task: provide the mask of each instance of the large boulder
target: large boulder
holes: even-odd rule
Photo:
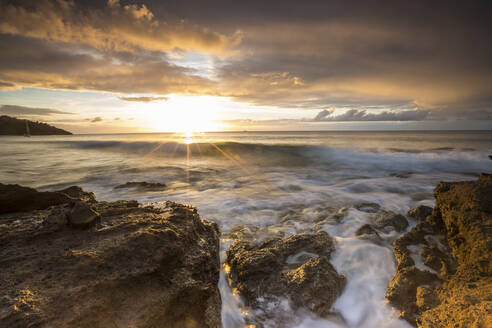
[[[402,311],[401,316],[417,327],[486,327],[492,320],[492,301],[491,297],[492,283],[492,263],[491,259],[492,243],[492,176],[483,173],[477,181],[449,183],[440,183],[434,191],[436,203],[432,214],[428,208],[419,209],[409,212],[420,221],[411,231],[394,242],[397,264],[396,275],[390,283],[386,295],[390,302]]]
[[[39,192],[34,189],[17,185],[8,185],[0,183],[0,214],[46,209],[51,206],[63,204],[72,201],[71,197],[64,193],[58,192]]]
[[[329,261],[330,255],[334,249],[334,244],[331,237],[325,232],[319,232],[315,234],[302,234],[283,239],[278,238],[265,241],[259,244],[249,241],[235,241],[228,250],[226,261],[230,268],[230,276],[234,285],[245,300],[246,304],[254,308],[259,306],[259,300],[267,300],[271,297],[288,297],[290,304],[293,308],[303,307],[319,315],[324,316],[329,314],[331,306],[343,290],[346,280],[344,276],[338,274]]]
[[[139,206],[136,201],[121,201],[112,203],[92,201],[91,195],[72,187],[70,193],[84,196],[88,203],[80,200],[42,210],[0,216],[0,286],[3,295],[0,301],[0,327],[221,327],[221,301],[218,288],[219,272],[219,233],[216,224],[202,220],[194,208],[168,202],[160,209]],[[100,218],[82,230],[73,228],[75,206],[82,206],[76,210],[83,220],[84,215],[98,213]]]
[[[0,214],[20,212],[26,212],[36,210],[42,210],[50,207],[63,204],[72,203],[77,200],[83,201],[86,203],[92,203],[96,202],[95,195],[91,192],[86,192],[76,185],[62,190],[41,192],[35,189],[14,184],[0,184]]]

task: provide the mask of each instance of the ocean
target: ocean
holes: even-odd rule
[[[336,240],[336,250],[331,260],[337,271],[347,277],[347,286],[332,308],[340,315],[321,319],[301,309],[293,312],[284,299],[253,311],[246,308],[229,284],[224,269],[219,284],[223,301],[222,320],[225,328],[242,327],[260,318],[264,327],[274,327],[278,316],[288,316],[293,327],[410,327],[385,300],[385,288],[396,271],[391,242],[400,235],[393,231],[383,235],[383,242],[378,243],[354,236],[355,231],[367,221],[370,214],[360,207],[360,203],[376,203],[383,209],[403,214],[408,210],[419,205],[433,206],[433,190],[440,181],[474,180],[482,172],[492,173],[492,131],[429,132],[415,131],[362,132],[235,132],[180,134],[142,134],[0,137],[0,182],[18,184],[44,190],[54,190],[76,185],[95,193],[98,200],[133,199],[157,206],[168,200],[196,206],[202,218],[216,222],[222,231],[221,248],[222,262],[234,236],[243,235],[258,241],[268,238],[322,230],[328,232]],[[162,191],[114,187],[131,181],[164,182],[167,187]],[[343,219],[339,221],[322,220],[335,213],[342,213]]]

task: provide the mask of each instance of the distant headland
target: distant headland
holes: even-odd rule
[[[30,121],[28,120],[14,118],[9,116],[4,115],[0,117],[0,135],[25,135],[27,130],[28,134],[33,135],[71,135],[72,133],[62,129],[57,128],[46,123]]]

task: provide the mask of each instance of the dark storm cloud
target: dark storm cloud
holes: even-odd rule
[[[27,107],[23,106],[11,105],[0,105],[0,114],[9,115],[17,115],[21,116],[25,115],[44,116],[48,116],[54,114],[72,114],[72,113],[56,109],[44,108]]]
[[[250,55],[234,58],[221,68],[220,75],[226,89],[233,90],[238,99],[257,104],[312,108],[335,106],[353,106],[386,105],[390,108],[402,103],[417,103],[428,108],[453,108],[465,102],[471,112],[491,96],[492,72],[489,62],[492,51],[485,32],[468,26],[455,26],[446,21],[439,26],[398,24],[390,25],[384,20],[377,22],[360,19],[356,21],[334,19],[329,21],[289,24],[269,24],[242,30],[244,34],[242,47],[250,49]],[[482,36],[478,42],[476,33]]]
[[[166,101],[170,98],[166,97],[148,97],[142,96],[144,97],[119,97],[120,100],[134,102],[142,102],[147,103],[155,101]]]
[[[27,86],[57,89],[86,89],[133,94],[138,93],[159,95],[171,93],[220,95],[252,104],[306,109],[345,108],[355,109],[345,119],[370,120],[379,114],[378,119],[398,120],[471,119],[490,119],[492,112],[492,44],[489,40],[492,33],[492,1],[292,1],[162,1],[42,1],[5,1],[0,8],[0,88]],[[204,78],[200,71],[173,64],[171,53],[185,53],[189,51],[208,55],[212,64],[213,79]],[[342,115],[338,111],[325,116],[332,118]],[[362,110],[375,107],[379,112]]]

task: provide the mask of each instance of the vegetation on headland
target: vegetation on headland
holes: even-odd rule
[[[71,135],[72,133],[62,129],[57,128],[46,123],[15,118],[10,116],[2,115],[0,118],[0,135],[22,135],[26,134],[27,130],[26,125],[26,120],[29,127],[29,135]]]

